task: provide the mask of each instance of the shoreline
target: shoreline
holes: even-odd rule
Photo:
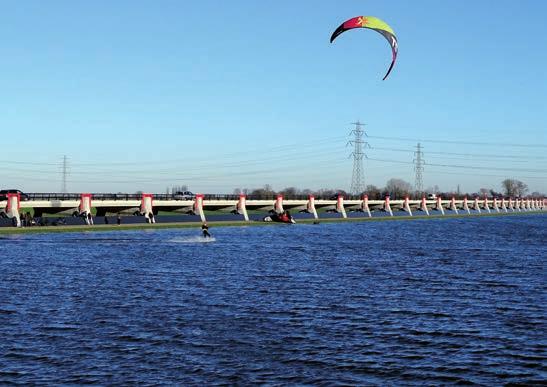
[[[51,226],[39,226],[19,228],[11,227],[0,227],[0,235],[51,233],[90,232],[99,232],[159,229],[199,228],[203,222],[182,222],[147,224],[105,225],[95,225],[91,226],[85,225]],[[299,219],[296,224],[333,223],[348,223],[363,222],[421,220],[434,219],[456,219],[472,217],[474,218],[483,217],[508,216],[536,215],[547,214],[547,211],[539,211],[504,213],[471,214],[425,215],[418,215],[410,216],[406,215],[398,216],[368,217],[337,218],[311,219]],[[282,223],[255,221],[206,221],[210,226],[217,227],[235,227],[258,226],[279,226],[284,224]]]

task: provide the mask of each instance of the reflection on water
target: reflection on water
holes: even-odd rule
[[[520,216],[512,217],[256,227],[212,228],[215,239],[203,239],[199,230],[169,230],[27,235],[2,238],[0,281],[0,383],[185,384],[235,383],[314,384],[370,384],[539,383],[546,380],[545,298],[546,216]]]

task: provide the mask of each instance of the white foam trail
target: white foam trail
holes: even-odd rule
[[[199,236],[192,236],[190,237],[178,237],[168,240],[168,242],[173,243],[209,243],[214,242],[217,240],[213,237],[206,238]]]

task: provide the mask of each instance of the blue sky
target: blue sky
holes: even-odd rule
[[[483,187],[500,190],[500,181],[507,176],[525,181],[532,191],[547,192],[547,27],[543,19],[547,13],[547,1],[523,1],[278,1],[274,2],[205,0],[198,2],[166,1],[96,1],[92,2],[52,1],[3,2],[0,17],[1,48],[0,75],[0,126],[4,135],[0,163],[0,186],[35,192],[61,190],[61,160],[64,154],[69,158],[68,190],[72,192],[148,191],[163,192],[167,186],[186,184],[193,192],[230,193],[235,188],[253,188],[269,184],[278,190],[285,187],[349,189],[352,170],[351,150],[347,145],[353,120],[365,122],[370,144],[365,165],[365,183],[381,186],[392,176],[414,183],[412,149],[422,140],[426,163],[424,185],[473,192]],[[374,15],[387,21],[397,33],[400,51],[397,63],[388,80],[381,80],[390,62],[390,48],[380,35],[368,30],[350,31],[329,45],[330,34],[343,20],[358,15]]]

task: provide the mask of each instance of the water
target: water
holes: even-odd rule
[[[547,382],[546,294],[547,216],[529,216],[257,227],[210,228],[215,240],[202,240],[199,230],[166,230],[94,233],[19,235],[0,238],[0,384],[200,384],[380,384],[440,384],[473,383],[491,385]]]

